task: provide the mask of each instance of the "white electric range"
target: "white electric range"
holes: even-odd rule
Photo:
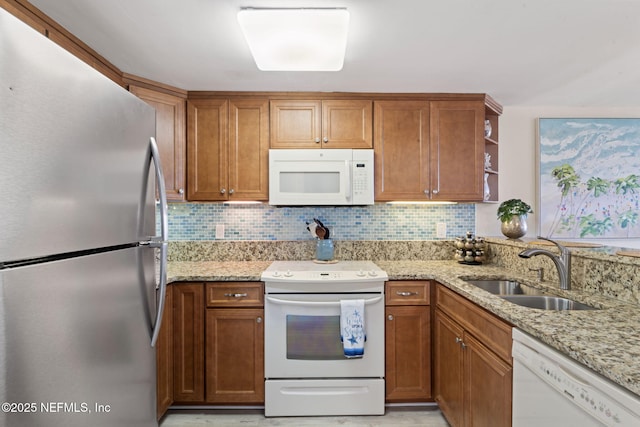
[[[261,280],[265,282],[265,416],[357,415],[384,415],[384,396],[385,392],[384,371],[385,366],[384,317],[384,284],[389,276],[371,261],[342,261],[335,263],[317,263],[313,261],[275,261],[262,275]],[[364,338],[362,355],[347,357],[341,329],[341,305],[356,300],[363,308]]]

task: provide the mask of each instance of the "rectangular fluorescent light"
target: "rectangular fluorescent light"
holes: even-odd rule
[[[343,66],[348,32],[349,14],[346,8],[243,8],[238,13],[238,20],[257,66],[261,71],[340,71]]]

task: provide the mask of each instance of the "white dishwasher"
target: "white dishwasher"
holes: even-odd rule
[[[513,334],[513,427],[622,426],[640,426],[640,397],[634,394],[514,327]]]

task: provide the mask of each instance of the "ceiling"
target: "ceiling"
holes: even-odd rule
[[[429,92],[488,93],[504,106],[639,107],[640,103],[640,1],[632,0],[256,0],[30,0],[33,4],[74,34],[124,72],[188,90],[243,91]],[[340,72],[264,72],[257,69],[238,25],[236,15],[240,7],[347,7],[350,13],[350,31],[344,66]]]

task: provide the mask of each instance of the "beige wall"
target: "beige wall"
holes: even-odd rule
[[[513,198],[520,198],[533,206],[534,214],[530,215],[528,221],[529,231],[525,237],[537,237],[537,218],[535,214],[538,208],[537,203],[537,173],[536,169],[537,137],[537,119],[541,117],[547,118],[558,117],[618,117],[622,118],[633,117],[640,118],[640,108],[605,108],[587,107],[583,108],[557,107],[515,107],[505,106],[503,114],[500,119],[499,135],[500,143],[499,161],[500,181],[499,193],[501,201]],[[497,204],[478,204],[476,211],[476,231],[479,236],[501,236],[499,223],[496,217]],[[640,239],[632,241],[626,240],[597,241],[606,244],[627,247],[640,247]]]

